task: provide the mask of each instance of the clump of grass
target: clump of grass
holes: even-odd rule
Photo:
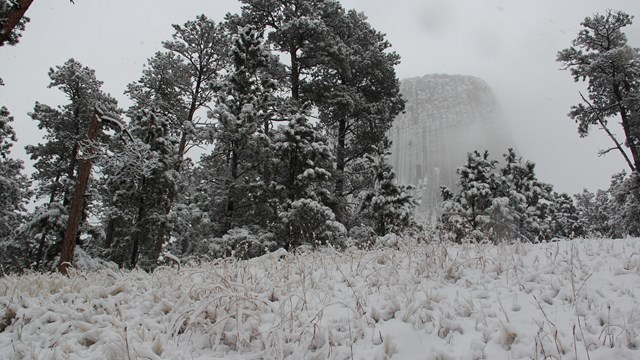
[[[386,360],[387,359],[391,359],[391,358],[397,351],[397,346],[393,340],[388,336],[384,339],[383,344],[383,352]]]
[[[11,325],[16,317],[16,312],[12,309],[8,307],[6,308],[5,308],[2,316],[0,319],[0,333],[5,331],[4,330]]]

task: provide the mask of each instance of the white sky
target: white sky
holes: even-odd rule
[[[612,8],[637,16],[636,23],[626,31],[633,47],[640,47],[640,0],[341,0],[344,8],[362,10],[376,29],[386,33],[395,51],[402,55],[402,63],[397,69],[398,77],[404,78],[433,73],[465,74],[484,78],[494,90],[507,116],[520,153],[537,164],[539,178],[554,185],[557,190],[575,193],[586,187],[592,190],[607,187],[612,174],[626,168],[620,156],[613,152],[605,157],[597,157],[597,151],[610,146],[605,136],[595,129],[588,139],[579,139],[575,124],[566,115],[572,105],[578,102],[581,85],[575,84],[567,71],[561,71],[555,60],[557,51],[567,47],[579,30],[579,24],[586,16]],[[96,71],[98,79],[104,81],[104,89],[117,99],[122,107],[130,105],[123,93],[127,84],[138,79],[145,61],[161,48],[161,41],[169,39],[173,31],[170,24],[186,22],[201,13],[220,21],[226,12],[238,12],[240,4],[234,0],[76,0],[73,6],[66,0],[36,0],[26,14],[32,18],[18,46],[0,48],[0,76],[7,86],[0,87],[0,104],[7,106],[15,119],[13,125],[21,142],[13,149],[15,156],[26,159],[22,146],[40,141],[40,134],[35,123],[27,116],[36,100],[52,105],[64,103],[64,99],[57,90],[47,89],[49,68],[63,63],[72,57]]]

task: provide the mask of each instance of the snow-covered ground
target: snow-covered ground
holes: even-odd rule
[[[409,239],[395,249],[333,251],[329,249],[240,261],[226,260],[179,268],[160,267],[154,272],[108,270],[74,272],[69,278],[56,274],[0,277],[0,359],[388,359],[640,359],[640,239],[562,241],[545,244],[515,244],[511,245],[418,243]]]

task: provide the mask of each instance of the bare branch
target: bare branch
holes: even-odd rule
[[[614,150],[615,150],[619,149],[617,147],[607,148],[609,149],[599,150],[598,152],[598,156],[601,157],[605,155]]]
[[[601,156],[605,154],[614,149],[618,149],[624,158],[630,168],[632,172],[636,170],[633,164],[627,154],[624,150],[622,146],[615,136],[608,128],[602,118],[601,112],[592,105],[584,96],[581,91],[579,93],[582,99],[590,108],[594,113],[598,122],[603,130],[604,130],[614,143],[615,147],[604,152],[600,151],[599,154]]]

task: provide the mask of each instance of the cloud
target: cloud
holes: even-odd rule
[[[456,9],[452,3],[452,2],[444,0],[432,0],[425,3],[421,3],[419,11],[419,21],[424,30],[430,33],[438,33],[446,31],[455,27],[456,23]]]

